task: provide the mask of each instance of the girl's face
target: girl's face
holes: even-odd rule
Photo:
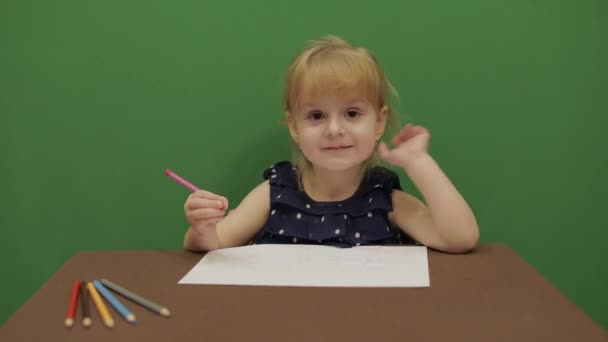
[[[369,159],[374,151],[377,142],[384,130],[388,109],[385,105],[379,112],[365,97],[353,96],[327,95],[329,96],[303,97],[292,113],[287,113],[287,119],[292,137],[299,146],[303,154],[315,167],[335,171],[345,171],[360,166]]]

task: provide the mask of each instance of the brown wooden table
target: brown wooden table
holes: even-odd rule
[[[181,251],[138,251],[80,252],[73,257],[25,304],[0,328],[0,341],[282,341],[496,341],[552,341],[579,342],[608,341],[608,333],[546,281],[528,264],[507,247],[499,244],[483,244],[470,254],[454,255],[429,251],[429,260],[431,288],[314,288],[184,285],[176,284],[200,259],[202,255]],[[73,279],[93,280],[104,277],[166,306],[172,311],[172,318],[162,318],[136,305],[128,305],[137,317],[137,324],[132,326],[112,311],[116,324],[112,330],[104,326],[92,305],[93,328],[82,328],[79,319],[72,329],[63,326]]]

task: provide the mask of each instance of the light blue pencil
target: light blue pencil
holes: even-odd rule
[[[123,316],[128,322],[135,323],[136,321],[135,315],[131,312],[117,299],[97,280],[94,280],[93,283],[94,285],[103,297]]]

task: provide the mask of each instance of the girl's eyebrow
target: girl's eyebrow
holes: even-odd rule
[[[366,100],[351,100],[353,101],[349,102],[349,105],[353,106],[357,105],[360,106],[364,106],[368,103],[367,102]]]
[[[307,102],[300,105],[299,106],[300,110],[304,111],[305,110],[320,109],[321,105],[317,103],[309,102]],[[366,106],[367,102],[366,100],[357,99],[353,99],[355,100],[346,101],[347,107],[351,107],[355,106],[358,107],[362,107]]]
[[[305,113],[305,114],[308,113],[315,111],[324,111],[318,106],[312,105],[308,105],[306,106],[301,106],[298,110],[298,112]]]
[[[302,109],[306,109],[311,108],[319,107],[319,105],[314,103],[305,103],[300,106]]]

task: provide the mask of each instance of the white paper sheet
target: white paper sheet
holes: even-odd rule
[[[182,284],[212,284],[235,285],[279,286],[344,287],[426,287],[430,285],[426,246],[362,246],[351,248],[342,248],[314,245],[294,245],[262,244],[216,250],[208,253],[177,283]]]

